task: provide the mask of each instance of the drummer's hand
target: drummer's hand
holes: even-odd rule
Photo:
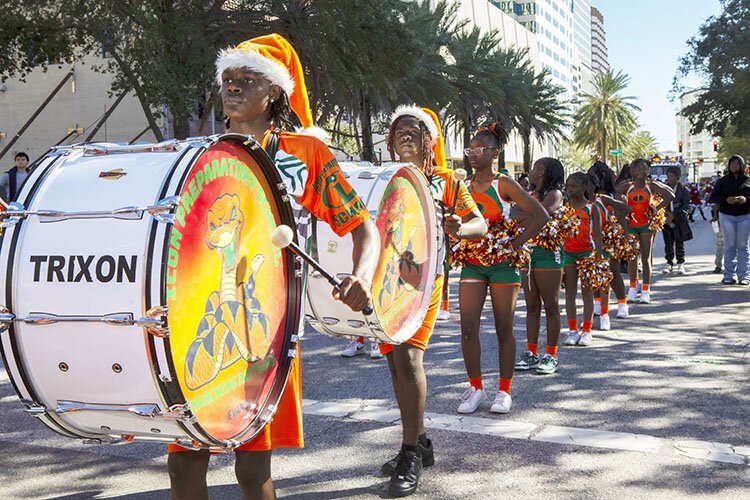
[[[371,302],[371,285],[364,281],[352,275],[344,277],[339,290],[334,288],[333,293],[333,299],[340,300],[354,311],[360,311]]]
[[[460,239],[461,235],[461,229],[462,221],[460,217],[455,214],[451,214],[445,218],[444,224],[444,228],[445,232],[456,239]]]

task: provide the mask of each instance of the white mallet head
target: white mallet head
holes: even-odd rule
[[[456,168],[454,172],[454,175],[456,179],[462,181],[466,179],[467,177],[467,172],[465,169],[461,168]]]
[[[271,234],[271,240],[272,244],[280,248],[285,248],[290,245],[293,240],[294,235],[293,231],[289,226],[285,225],[279,225]]]

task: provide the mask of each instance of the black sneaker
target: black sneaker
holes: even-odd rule
[[[434,452],[432,442],[429,438],[428,443],[426,447],[419,443],[420,452],[421,454],[423,467],[429,467],[434,465]],[[381,467],[381,474],[385,477],[391,477],[394,473],[403,451],[402,449],[394,458],[385,463]]]
[[[713,270],[713,274],[723,274],[723,271],[721,267],[717,267]]]
[[[394,473],[390,480],[389,487],[389,494],[393,497],[404,497],[413,494],[417,489],[423,468],[420,453],[402,449],[400,455],[400,459],[397,465]]]

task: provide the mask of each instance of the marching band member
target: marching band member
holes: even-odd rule
[[[556,250],[548,250],[537,245],[533,247],[529,268],[522,271],[522,282],[527,309],[526,322],[526,330],[527,344],[525,352],[514,366],[516,370],[524,371],[534,369],[540,374],[552,374],[558,370],[558,347],[561,329],[561,318],[559,304],[565,259],[564,249],[561,244]],[[533,190],[531,196],[541,203],[549,214],[553,214],[564,205],[563,193],[565,176],[563,166],[558,159],[550,158],[541,158],[534,163],[529,173],[529,179]],[[539,357],[538,344],[542,307],[545,313],[547,338],[544,356]]]
[[[412,494],[417,488],[423,467],[435,463],[431,440],[427,438],[424,426],[424,410],[426,399],[426,378],[423,366],[423,355],[432,332],[440,304],[443,278],[443,266],[439,264],[428,310],[422,325],[409,341],[399,345],[382,344],[381,351],[387,357],[394,391],[401,415],[403,439],[399,453],[381,467],[381,473],[390,477],[389,492],[392,496],[400,497]],[[477,239],[486,234],[486,224],[463,182],[455,178],[454,171],[447,168],[442,135],[438,118],[431,110],[414,106],[402,106],[397,109],[391,119],[387,143],[392,160],[411,163],[420,168],[427,178],[438,207],[438,214],[444,214],[443,226],[446,233],[456,238]],[[442,233],[438,245],[439,251],[438,262],[443,263],[444,246]]]
[[[581,219],[580,228],[577,235],[566,239],[564,244],[565,258],[564,278],[565,282],[565,307],[569,330],[564,342],[565,345],[574,345],[589,346],[593,341],[592,333],[594,300],[592,289],[582,284],[583,314],[583,327],[579,335],[576,313],[576,301],[579,273],[577,265],[579,259],[589,258],[595,252],[601,257],[602,242],[601,223],[599,211],[594,208],[593,203],[586,198],[588,181],[588,176],[580,171],[570,175],[566,181],[566,191],[568,195],[570,205]]]
[[[595,202],[595,207],[599,210],[601,223],[603,232],[610,222],[617,224],[621,221],[625,221],[627,216],[632,210],[628,204],[620,200],[621,196],[615,190],[613,182],[614,174],[605,163],[598,161],[588,170],[588,175],[592,178],[594,185],[592,189]],[[615,260],[606,250],[602,249],[603,257],[610,260],[610,269],[613,273],[613,279],[611,285],[597,292],[595,302],[594,314],[600,316],[600,330],[610,330],[609,305],[609,294],[610,286],[614,292],[617,300],[618,308],[616,318],[627,318],[629,314],[623,280],[621,274],[619,261]],[[612,218],[613,214],[618,222],[614,222]]]
[[[496,333],[498,339],[500,375],[498,391],[490,410],[494,413],[509,413],[512,404],[511,389],[515,358],[515,339],[513,333],[515,306],[521,282],[521,272],[513,263],[506,261],[485,266],[474,257],[462,266],[459,288],[459,303],[461,318],[461,347],[470,385],[463,395],[457,411],[465,414],[474,412],[487,397],[483,387],[481,367],[481,348],[479,337],[481,315],[489,288],[493,309]],[[549,218],[543,206],[535,200],[510,176],[493,170],[493,163],[507,140],[507,133],[494,123],[487,128],[480,128],[471,140],[469,149],[464,150],[475,173],[468,183],[469,191],[489,226],[503,218],[511,219],[511,204],[515,204],[513,211],[520,209],[524,216],[519,224],[523,231],[512,240],[512,247],[516,249],[537,234]]]
[[[650,167],[649,161],[642,159],[636,159],[631,163],[630,172],[632,178],[631,182],[622,182],[616,186],[616,190],[627,197],[627,202],[632,210],[628,225],[628,233],[638,235],[640,242],[640,254],[643,273],[643,279],[642,292],[638,303],[650,303],[650,286],[652,270],[652,256],[654,233],[649,224],[649,210],[657,210],[668,207],[674,197],[670,187],[648,179]],[[627,302],[635,302],[637,297],[638,266],[637,258],[630,261],[628,270],[630,282],[627,298]],[[651,201],[654,194],[659,195],[662,199],[658,206],[651,208]]]
[[[276,152],[272,155],[277,167],[283,160],[285,169],[294,168],[293,178],[302,181],[289,187],[297,224],[298,238],[304,241],[308,235],[310,214],[329,224],[338,235],[351,234],[353,241],[353,274],[344,278],[340,291],[334,291],[334,296],[356,311],[362,310],[370,301],[370,285],[378,257],[377,232],[365,206],[345,179],[333,155],[323,143],[315,137],[285,131],[291,126],[290,111],[294,113],[304,127],[309,128],[313,123],[301,64],[292,46],[281,36],[273,34],[252,39],[220,53],[216,63],[216,71],[229,132],[251,135],[261,140],[264,148],[269,149],[269,141],[277,142]],[[278,447],[299,448],[303,447],[301,382],[299,356],[295,356],[286,387],[273,420],[252,440],[236,449],[235,472],[245,498],[271,499],[276,497],[271,475],[271,452]],[[192,451],[170,444],[168,464],[172,498],[208,498],[206,475],[210,453],[206,450]]]

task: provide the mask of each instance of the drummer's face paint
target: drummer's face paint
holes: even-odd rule
[[[268,120],[267,112],[273,100],[279,99],[279,87],[270,83],[267,79],[258,73],[250,71],[244,68],[227,69],[222,75],[222,85],[221,94],[224,112],[230,119],[233,128],[243,123],[256,121],[259,119]]]
[[[397,124],[397,127],[394,133],[394,150],[402,162],[410,162],[416,165],[422,165],[423,161],[423,139],[418,119],[407,116],[400,119]]]

